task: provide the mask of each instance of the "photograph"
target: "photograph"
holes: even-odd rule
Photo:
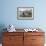
[[[29,20],[34,18],[34,8],[32,7],[18,7],[17,10],[17,19],[24,20]]]

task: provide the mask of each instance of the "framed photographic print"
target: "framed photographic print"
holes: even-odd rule
[[[30,20],[34,19],[34,8],[32,7],[18,7],[17,10],[17,19],[22,20]]]

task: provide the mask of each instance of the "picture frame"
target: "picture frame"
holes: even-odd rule
[[[17,19],[20,20],[33,20],[34,18],[34,7],[18,7],[17,10]]]

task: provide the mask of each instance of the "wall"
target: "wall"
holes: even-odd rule
[[[45,22],[46,18],[46,7],[45,3],[46,5],[46,0],[16,0],[18,1],[14,0],[1,0],[1,11],[0,20],[0,24],[4,24],[6,26],[10,24],[16,25],[14,26],[17,28],[24,28],[35,27],[39,27],[40,26],[44,28],[45,30],[46,26],[45,23],[46,25],[46,20]],[[34,7],[34,20],[17,20],[17,7]]]
[[[0,26],[1,28],[0,29],[2,29],[3,26],[3,28],[9,26],[7,25],[12,24],[17,28],[28,28],[31,27],[29,28],[34,27],[32,28],[36,27],[38,27],[42,28],[46,33],[46,7],[45,3],[46,5],[46,0],[0,0]],[[34,20],[17,20],[17,7],[34,7]],[[1,31],[2,30],[0,30],[0,31]]]

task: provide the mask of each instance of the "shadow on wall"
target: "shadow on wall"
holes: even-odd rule
[[[0,24],[0,43],[2,43],[2,36],[3,36],[2,32],[4,32],[7,31],[2,29],[6,28],[4,24]]]

